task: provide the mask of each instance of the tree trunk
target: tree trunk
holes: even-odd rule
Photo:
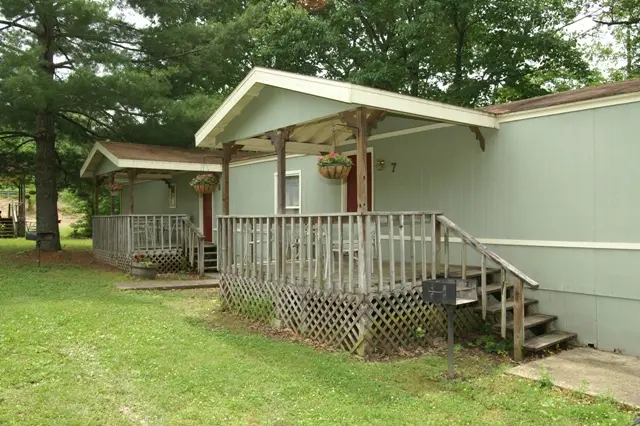
[[[50,232],[56,234],[52,241],[42,241],[41,249],[45,251],[56,251],[61,249],[59,234],[57,203],[58,198],[56,176],[57,178],[57,166],[55,162],[55,119],[53,114],[49,112],[40,112],[36,120],[36,188],[36,207],[37,233]]]
[[[57,251],[61,249],[58,220],[57,202],[58,198],[57,185],[57,171],[55,145],[56,140],[55,123],[55,113],[53,109],[51,100],[47,99],[46,104],[37,112],[35,127],[36,157],[36,209],[37,233],[45,232],[54,234],[54,238],[50,241],[43,241],[40,248],[44,251]],[[56,21],[53,15],[49,13],[41,17],[42,31],[39,37],[39,42],[41,49],[41,59],[40,71],[42,76],[50,85],[54,85],[54,42]]]

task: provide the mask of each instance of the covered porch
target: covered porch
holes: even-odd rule
[[[110,215],[94,215],[92,222],[93,251],[96,258],[128,272],[134,256],[142,254],[158,264],[160,273],[171,273],[193,270],[201,275],[215,267],[216,247],[213,241],[212,217],[208,218],[208,227],[202,213],[212,214],[212,196],[197,195],[188,185],[189,180],[197,173],[217,173],[221,172],[220,157],[216,151],[208,150],[111,142],[97,142],[81,168],[81,177],[93,179],[95,189],[94,211],[99,211],[101,187],[111,184],[120,189],[111,192],[109,197]],[[210,208],[205,210],[203,206],[207,203]]]
[[[460,334],[472,330],[487,316],[487,307],[497,292],[501,303],[500,335],[513,339],[516,359],[521,359],[524,345],[525,286],[537,288],[536,282],[482,244],[439,211],[417,210],[372,212],[370,165],[368,161],[368,142],[372,140],[391,140],[395,137],[449,127],[466,127],[475,138],[479,152],[486,150],[484,132],[499,128],[496,118],[490,114],[349,84],[264,69],[254,69],[196,134],[196,146],[216,148],[222,151],[222,216],[218,218],[218,241],[222,299],[225,306],[242,314],[289,327],[311,337],[364,356],[375,353],[390,354],[421,343],[415,331],[421,328],[428,335],[441,335],[447,330],[443,308],[422,302],[421,281],[428,278],[457,277],[476,281],[480,296],[479,316],[472,306],[456,310],[456,329]],[[352,175],[356,186],[356,208],[313,214],[289,214],[286,196],[287,156],[292,154],[315,155],[353,150],[356,154]],[[230,193],[229,168],[232,157],[243,150],[276,153],[276,215],[241,215],[230,211],[230,198],[239,195]]]

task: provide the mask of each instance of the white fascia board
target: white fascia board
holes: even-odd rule
[[[96,142],[90,153],[84,163],[80,173],[81,177],[91,177],[85,174],[86,170],[91,163],[93,159],[97,152],[99,152],[103,155],[117,167],[120,168],[119,159],[116,157],[101,144],[98,142]]]
[[[119,167],[122,168],[147,169],[154,170],[165,170],[192,171],[215,172],[221,172],[222,168],[220,164],[187,163],[185,162],[158,161],[136,160],[123,160],[125,159],[119,161]]]
[[[337,81],[262,68],[255,68],[247,76],[233,91],[216,111],[195,134],[195,146],[218,146],[211,132],[220,125],[250,91],[257,85],[261,87],[266,85],[333,100],[347,104],[374,108],[401,114],[451,123],[490,128],[499,128],[499,123],[495,115],[489,113],[393,93]]]
[[[640,102],[640,92],[634,92],[620,95],[594,99],[566,104],[557,105],[548,107],[509,113],[505,113],[498,115],[498,122],[503,123],[562,114],[582,111],[592,109],[602,108],[631,103]]]
[[[422,99],[415,97],[388,92],[361,86],[354,86],[352,90],[351,103],[411,116],[449,123],[499,129],[499,122],[495,115],[489,113]]]
[[[87,170],[97,151],[97,149],[98,143],[95,143],[86,159],[81,168],[80,172],[80,176],[81,178],[92,177],[89,175],[85,175],[85,174]]]

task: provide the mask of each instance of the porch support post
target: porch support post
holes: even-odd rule
[[[286,138],[285,131],[279,130],[276,132],[270,132],[269,136],[275,148],[277,159],[277,215],[285,214],[286,208],[286,196],[285,198],[286,186],[285,184],[286,180]]]
[[[222,175],[223,180],[222,185],[222,215],[229,215],[230,210],[229,206],[230,184],[230,165],[233,155],[238,151],[243,148],[243,145],[236,145],[235,142],[229,142],[222,145]]]
[[[135,169],[130,169],[126,171],[128,176],[130,189],[129,193],[130,201],[130,210],[129,214],[134,214],[134,204],[135,196],[134,198],[135,181],[137,173]]]
[[[115,213],[115,201],[113,195],[111,195],[110,198],[110,215],[112,215],[112,217]],[[109,180],[110,178],[110,182],[112,185],[115,181],[115,172],[112,172],[110,175]]]
[[[280,130],[266,133],[274,146],[277,157],[277,182],[276,186],[277,198],[277,215],[284,215],[286,211],[286,141],[289,135],[289,129],[278,129]],[[286,257],[285,253],[286,247],[281,237],[285,223],[285,219],[275,218],[275,227],[277,246],[275,255],[275,264],[276,278],[279,278],[281,283],[286,283]],[[273,324],[276,328],[280,328],[282,315],[276,306],[276,316]],[[275,305],[280,306],[279,302]]]
[[[98,176],[94,176],[94,189],[93,210],[93,215],[95,216],[99,215],[100,190],[100,186],[102,179],[102,177]]]
[[[356,153],[357,151],[356,166],[358,175],[357,178],[357,189],[358,211],[360,213],[364,213],[368,211],[370,206],[368,206],[368,179],[367,154],[367,118],[364,108],[359,108],[356,113],[357,130],[357,138]]]

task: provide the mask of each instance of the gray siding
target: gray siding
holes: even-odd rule
[[[153,181],[141,182],[135,185],[134,198],[134,214],[187,214],[192,222],[198,226],[199,220],[199,196],[188,183],[197,173],[191,172],[175,175],[170,182],[176,184],[176,193],[177,197],[176,208],[169,208],[169,188],[165,182],[161,181]],[[129,187],[127,186],[122,189],[122,200],[121,205],[123,214],[129,214]]]
[[[262,215],[275,213],[275,183],[276,161],[267,161],[255,164],[237,167],[231,167],[230,178],[230,214],[251,214]],[[301,209],[303,214],[328,213],[340,211],[341,206],[340,191],[341,182],[323,178],[318,174],[316,166],[317,158],[313,156],[305,156],[287,159],[286,166],[287,171],[301,170]]]
[[[635,183],[640,181],[639,153],[640,104],[630,104],[501,124],[501,130],[482,130],[486,140],[486,152],[482,152],[473,134],[467,127],[454,127],[374,141],[374,159],[384,159],[387,165],[383,171],[374,171],[374,201],[376,211],[440,210],[478,238],[504,240],[494,250],[540,282],[542,288],[530,295],[540,300],[539,311],[559,315],[558,328],[578,332],[582,343],[592,343],[605,350],[620,348],[631,354],[640,355],[640,328],[637,324],[637,314],[640,310],[640,285],[632,266],[640,263],[640,251],[584,248],[535,247],[548,242],[570,245],[579,242],[640,243],[640,227],[635,224],[640,205]],[[233,168],[231,175],[231,213],[272,214],[274,207],[273,177],[275,161]],[[308,214],[340,211],[340,183],[326,180],[317,174],[315,157],[300,157],[288,161],[287,170],[303,169],[303,211]],[[397,162],[395,173],[390,166]]]

